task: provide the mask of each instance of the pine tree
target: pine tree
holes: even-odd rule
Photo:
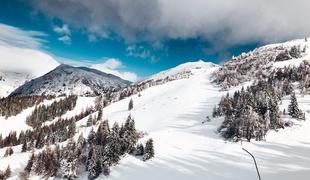
[[[283,125],[280,118],[278,103],[276,102],[277,101],[271,98],[269,102],[269,106],[270,114],[269,112],[270,120],[270,126],[272,129],[283,128]]]
[[[142,144],[138,144],[136,148],[136,151],[134,155],[139,156],[143,156],[145,152],[144,153],[145,149],[144,151],[144,146]]]
[[[153,141],[154,140],[150,139],[148,140],[147,140],[145,148],[145,153],[143,157],[143,160],[146,161],[152,158],[153,156],[154,158],[154,152]]]
[[[137,133],[135,127],[135,122],[133,118],[129,115],[125,123],[122,127],[120,131],[120,135],[122,140],[121,142],[122,148],[122,153],[129,152],[135,145],[138,139]]]
[[[25,140],[24,143],[23,143],[21,152],[26,152],[27,150],[27,142]]]
[[[92,153],[88,163],[88,167],[87,169],[89,173],[88,176],[89,179],[94,179],[96,178],[101,174],[102,170],[98,155],[99,154],[98,151],[97,147],[93,147],[93,153]]]
[[[122,155],[121,149],[122,147],[120,143],[121,141],[120,134],[119,136],[120,129],[118,124],[116,122],[113,126],[109,135],[107,138],[107,142],[108,142],[105,149],[104,155],[106,159],[105,162],[110,166],[116,164],[120,159],[120,155]]]
[[[300,112],[299,107],[298,109],[298,104],[295,93],[292,93],[290,103],[288,107],[288,111],[290,116],[294,118],[299,118]]]
[[[102,113],[102,109],[101,107],[98,111],[97,121],[101,121],[102,119],[103,111]]]
[[[133,100],[131,98],[128,105],[128,109],[129,111],[133,109]]]
[[[35,160],[35,156],[33,152],[29,160],[28,161],[26,166],[24,170],[25,172],[30,173]]]
[[[96,135],[93,129],[92,128],[88,135],[87,140],[88,143],[91,144],[95,144],[96,142]]]
[[[74,136],[76,130],[76,126],[75,121],[72,121],[68,127],[68,137],[70,138]]]
[[[63,170],[61,170],[63,174],[63,177],[69,179],[69,180],[72,179],[76,178],[77,176],[76,168],[77,164],[77,160],[75,156],[75,152],[73,151],[69,151],[69,153],[67,159],[63,159],[61,163],[61,169]]]
[[[105,146],[107,142],[107,138],[109,134],[110,131],[108,121],[106,120],[101,123],[100,124],[98,129],[96,133],[96,141],[97,145],[100,145]]]
[[[89,127],[93,125],[93,120],[92,115],[89,115],[89,117],[87,121],[87,127]]]
[[[8,147],[5,152],[4,157],[6,157],[11,156],[14,152],[12,148],[13,147]]]
[[[9,165],[4,172],[4,179],[8,179],[11,175],[11,170]]]

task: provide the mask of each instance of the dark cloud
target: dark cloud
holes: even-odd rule
[[[308,35],[310,27],[310,15],[309,10],[310,4],[310,0],[228,0],[131,0],[39,0],[33,0],[32,3],[35,8],[52,17],[56,17],[69,24],[77,27],[86,29],[88,32],[103,37],[109,37],[110,33],[114,33],[129,42],[149,42],[160,41],[170,39],[178,39],[199,38],[213,43],[215,48],[223,49],[236,44],[242,44],[254,42],[259,42],[264,43],[285,40],[304,36]]]

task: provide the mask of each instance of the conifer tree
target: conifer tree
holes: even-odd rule
[[[98,155],[99,153],[98,154],[98,149],[95,147],[93,147],[93,154],[92,152],[91,156],[89,160],[88,167],[88,173],[89,171],[88,178],[90,179],[94,179],[96,178],[101,174],[102,170]]]
[[[28,161],[26,166],[24,170],[25,172],[30,173],[35,160],[35,156],[33,152],[29,160]]]
[[[87,140],[88,143],[92,145],[93,144],[95,144],[96,140],[96,135],[93,129],[92,128],[88,135]]]
[[[152,158],[152,156],[153,158],[155,153],[154,152],[153,140],[152,139],[148,139],[150,140],[147,140],[145,148],[145,152],[143,158],[144,161],[146,161]]]
[[[294,118],[299,118],[300,112],[299,107],[298,109],[298,104],[295,93],[292,93],[289,106],[288,107],[288,111],[290,116]]]
[[[144,150],[145,152],[144,147],[142,144],[138,144],[136,148],[136,151],[134,155],[139,156],[145,155],[144,154]]]
[[[25,140],[24,143],[23,143],[21,152],[26,152],[27,150],[27,142]]]
[[[93,125],[93,120],[92,115],[89,115],[89,117],[87,121],[87,127],[89,127]]]
[[[6,157],[11,156],[14,152],[12,148],[13,147],[8,147],[5,152],[4,157]]]
[[[11,170],[9,165],[4,172],[4,179],[8,179],[11,175]]]
[[[133,109],[133,100],[131,98],[128,105],[128,109],[129,111]]]
[[[119,125],[116,123],[115,123],[112,128],[110,134],[109,132],[109,136],[107,138],[108,142],[106,146],[104,154],[106,159],[105,162],[110,166],[115,164],[120,160],[120,156],[122,152],[121,151],[121,143],[120,145],[121,139],[119,134],[120,130]]]

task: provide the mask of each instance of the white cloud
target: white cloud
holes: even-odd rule
[[[17,47],[30,48],[37,49],[43,46],[42,43],[46,41],[45,40],[41,38],[47,36],[45,33],[37,31],[30,31],[19,29],[19,28],[0,23],[0,44],[4,45],[8,45]]]
[[[71,44],[71,32],[68,25],[67,24],[63,24],[63,26],[61,27],[55,26],[53,29],[55,32],[61,35],[62,36],[57,39],[60,41],[61,41],[66,44]]]
[[[105,36],[111,32],[119,35],[129,42],[136,41],[157,41],[171,39],[181,39],[200,38],[210,42],[220,47],[229,47],[236,44],[244,44],[254,42],[266,43],[271,42],[303,37],[309,35],[310,23],[307,19],[310,19],[310,0],[211,0],[120,0],[107,1],[97,0],[88,1],[80,0],[44,0],[46,1],[35,0],[33,5],[47,14],[61,19],[65,22],[87,30],[92,33],[99,35]],[[68,7],[65,12],[62,7]]]
[[[58,33],[61,34],[71,35],[71,32],[67,24],[65,24],[61,27],[55,26],[53,30]]]
[[[149,62],[154,63],[156,63],[158,60],[158,58],[149,50],[142,46],[132,45],[131,45],[127,47],[126,52],[127,52],[127,56],[138,58],[145,59],[149,60]]]
[[[9,45],[1,45],[0,43],[0,71],[8,72],[25,73],[29,74],[35,77],[38,77],[43,75],[58,66],[59,64],[53,57],[45,53],[38,50],[26,48],[16,47]]]
[[[36,31],[31,31],[23,30],[19,28],[0,23],[0,71],[4,71],[20,73],[26,73],[36,77],[40,76],[46,73],[54,68],[60,64],[53,58],[53,57],[46,53],[39,50],[44,45],[41,43],[45,42],[41,37],[47,36],[44,33]]]
[[[70,36],[66,35],[63,36],[58,38],[59,41],[61,41],[66,44],[71,44],[71,40]]]
[[[112,59],[108,59],[101,63],[97,64],[94,64],[90,67],[99,70],[103,72],[115,75],[123,79],[128,80],[132,82],[136,81],[138,78],[137,74],[136,74],[132,72],[124,71],[121,70],[123,65],[122,66],[122,62],[117,59],[111,58]]]

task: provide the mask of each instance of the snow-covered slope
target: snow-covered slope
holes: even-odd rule
[[[10,72],[0,72],[0,98],[8,95],[12,92],[18,87],[23,84],[27,81],[31,79],[33,77],[29,74],[25,73],[12,72],[8,71]]]
[[[294,66],[298,66],[301,62],[310,60],[310,43],[307,39],[302,39],[294,40],[282,43],[268,45],[257,48],[252,51],[245,53],[233,58],[224,63],[220,70],[215,73],[215,81],[220,84],[222,84],[225,88],[233,86],[237,86],[244,82],[252,80],[257,78],[261,78],[268,77],[271,71],[278,68],[290,67]]]
[[[121,164],[112,169],[109,179],[114,180],[123,180],[132,179],[141,180],[145,179],[154,180],[161,179],[166,180],[171,179],[186,180],[190,179],[199,180],[205,179],[212,180],[227,180],[236,179],[240,180],[257,179],[255,168],[251,157],[241,149],[244,147],[255,155],[262,178],[266,180],[280,179],[285,180],[289,180],[295,178],[306,180],[310,174],[309,158],[310,152],[310,137],[308,133],[310,126],[308,115],[306,122],[300,122],[292,128],[288,128],[277,132],[272,131],[266,136],[266,141],[248,143],[244,141],[242,144],[238,143],[227,142],[218,135],[216,131],[223,119],[213,119],[209,122],[206,121],[206,116],[211,116],[214,105],[219,102],[221,96],[227,93],[214,86],[210,79],[212,72],[216,71],[218,67],[208,69],[196,69],[192,71],[193,75],[187,79],[176,80],[159,86],[152,87],[142,92],[140,97],[136,95],[132,97],[134,104],[134,108],[130,113],[127,109],[130,98],[115,103],[104,109],[104,117],[110,120],[110,125],[114,122],[122,123],[129,113],[135,118],[137,128],[149,133],[145,139],[152,137],[154,140],[156,157],[150,161],[145,163],[135,157],[129,156],[122,160]],[[305,108],[310,105],[309,97],[299,98],[299,103]],[[86,178],[86,175],[79,178],[81,179]],[[102,175],[100,179],[106,179]],[[231,89],[232,92],[237,89]]]
[[[178,79],[186,77],[190,77],[188,76],[192,75],[192,71],[195,71],[195,69],[206,69],[210,68],[219,67],[219,66],[213,63],[209,62],[204,62],[203,60],[199,60],[195,62],[189,62],[182,64],[170,69],[160,72],[145,79],[144,81],[151,80],[155,80],[153,81],[159,80],[166,79],[164,78],[174,79]]]
[[[211,116],[213,107],[218,103],[222,95],[227,94],[211,82],[212,73],[217,71],[220,67],[190,68],[192,75],[188,77],[152,87],[140,92],[141,96],[135,95],[112,104],[103,109],[103,118],[109,120],[111,126],[115,122],[123,123],[130,113],[135,120],[137,129],[147,132],[146,137],[140,141],[144,141],[150,137],[154,139],[155,157],[149,161],[144,162],[134,156],[126,155],[119,164],[111,169],[111,174],[108,179],[113,180],[156,180],[160,179],[165,180],[175,179],[182,180],[192,179],[197,180],[226,180],[235,179],[242,180],[257,179],[255,168],[251,157],[241,149],[244,147],[255,155],[261,175],[263,180],[271,180],[275,179],[288,180],[295,179],[307,180],[310,175],[310,138],[309,134],[310,126],[309,112],[310,96],[298,97],[299,103],[306,115],[306,121],[297,122],[295,126],[281,130],[277,132],[272,131],[266,136],[266,141],[237,143],[227,142],[218,135],[216,131],[223,119],[212,119],[210,122],[206,121],[206,116]],[[6,148],[0,149],[0,170],[5,169],[9,164],[13,172],[13,178],[18,179],[18,174],[26,165],[30,153],[20,153],[22,146],[15,146],[13,155],[8,157],[2,157]],[[81,132],[86,137],[92,127],[85,127],[87,117],[77,123],[77,137]],[[132,97],[134,108],[128,112],[128,102]],[[77,108],[86,103],[85,99],[77,102]],[[83,173],[77,179],[87,179],[87,173]],[[283,102],[283,106],[287,106],[287,96]],[[106,179],[108,178],[102,175],[97,179]],[[21,116],[19,121],[24,121]],[[6,125],[11,124],[8,120]],[[241,87],[236,87],[233,91]],[[67,113],[72,115],[72,111]]]
[[[28,82],[14,91],[11,95],[12,96],[37,95],[60,95],[65,94],[88,95],[93,95],[101,93],[113,89],[118,89],[127,86],[130,82],[113,75],[104,73],[97,70],[84,67],[74,67],[67,65],[61,65],[56,68],[50,72],[38,78],[32,80]]]
[[[59,63],[47,54],[37,50],[16,47],[5,45],[0,44],[0,98],[8,95],[15,89],[26,82],[32,79],[32,78],[36,78],[43,75],[53,69],[59,65]]]

